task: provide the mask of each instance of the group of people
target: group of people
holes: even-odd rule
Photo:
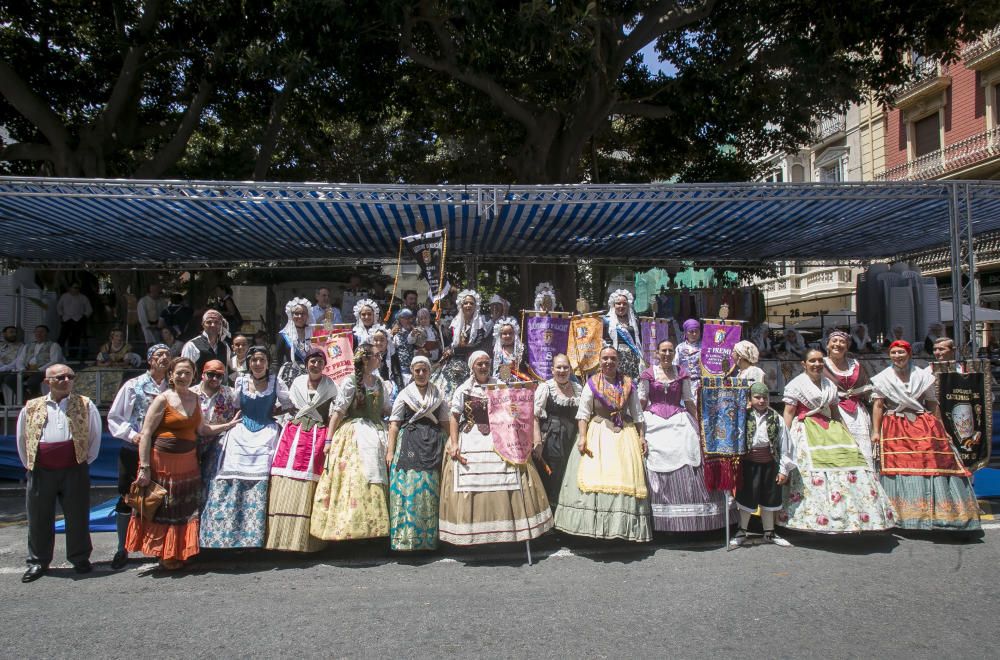
[[[226,321],[218,311],[205,312],[202,332],[175,357],[164,343],[147,351],[148,372],[123,384],[108,416],[109,431],[123,442],[119,458],[118,549],[110,565],[124,567],[131,551],[158,558],[165,569],[179,569],[202,549],[260,548],[313,553],[331,542],[382,537],[393,551],[434,550],[440,542],[464,545],[532,540],[553,528],[569,535],[644,542],[656,531],[683,532],[723,529],[730,506],[739,526],[732,545],[747,542],[751,514],[760,510],[764,542],[786,547],[775,526],[810,532],[837,533],[901,529],[978,530],[978,508],[968,476],[942,427],[930,372],[912,366],[910,345],[900,340],[889,349],[893,365],[868,382],[857,361],[849,356],[850,336],[840,331],[830,334],[826,352],[809,348],[803,356],[803,372],[784,387],[782,414],[772,408],[754,342],[742,341],[733,349],[732,375],[748,386],[747,445],[734,489],[711,488],[699,425],[700,323],[685,321],[683,342],[660,341],[652,364],[647,365],[629,291],[611,293],[597,369],[591,374],[577,374],[565,354],[553,356],[551,379],[534,384],[533,456],[520,464],[497,451],[487,397],[489,387],[526,380],[518,323],[507,315],[480,315],[481,295],[467,289],[457,294],[458,311],[446,329],[409,309],[400,310],[391,329],[381,324],[378,304],[365,297],[354,302],[354,372],[338,383],[324,373],[329,355],[313,337],[316,306],[304,299],[289,300],[280,369],[264,346],[225,344]],[[29,474],[29,581],[43,575],[52,557],[50,504],[87,481],[84,463],[96,456],[101,430],[89,416],[93,405],[72,392],[73,370],[57,363],[45,371],[51,394],[28,403],[18,420],[18,447]],[[67,512],[68,558],[80,572],[89,570],[89,536],[85,543],[86,514]],[[128,491],[154,483],[166,490],[161,504],[150,516],[125,504]],[[554,309],[555,290],[540,286],[536,308]]]

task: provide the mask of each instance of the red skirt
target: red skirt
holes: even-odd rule
[[[134,512],[131,518],[126,539],[126,550],[133,552],[137,551],[164,560],[187,560],[199,552],[199,515],[201,492],[201,477],[193,442],[191,450],[183,453],[169,453],[153,448],[151,458],[151,479],[166,488],[167,494],[152,520],[141,520]]]
[[[940,419],[927,412],[918,414],[915,420],[911,422],[905,416],[885,414],[882,419],[880,448],[881,452],[881,471],[882,475],[945,476],[951,475],[970,476],[968,472],[957,457]]]

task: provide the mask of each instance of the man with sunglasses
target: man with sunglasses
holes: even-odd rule
[[[190,389],[198,395],[202,416],[202,421],[207,424],[218,424],[228,422],[234,417],[237,410],[236,395],[232,387],[222,384],[226,369],[222,362],[215,360],[210,360],[203,366],[201,382]],[[219,435],[211,436],[198,435],[198,457],[201,468],[203,483],[206,489],[214,477],[218,467]],[[207,498],[203,498],[203,507]]]
[[[168,381],[166,376],[170,361],[169,347],[162,343],[151,346],[147,352],[148,372],[126,381],[117,394],[109,410],[107,418],[109,431],[112,435],[122,441],[118,463],[118,490],[120,497],[115,509],[118,544],[117,550],[111,561],[111,568],[115,570],[123,568],[128,563],[128,554],[125,548],[125,541],[132,510],[125,502],[124,498],[137,476],[139,461],[138,445],[146,413],[154,398],[168,388]]]
[[[22,582],[33,582],[46,573],[54,554],[56,502],[60,503],[65,519],[67,557],[77,573],[88,573],[93,569],[89,560],[92,550],[89,528],[90,490],[89,466],[98,456],[101,439],[101,420],[95,405],[87,398],[72,392],[75,374],[69,366],[59,363],[48,366],[44,375],[50,394],[27,401],[17,420],[17,447],[20,459],[27,470],[28,568],[22,577]]]

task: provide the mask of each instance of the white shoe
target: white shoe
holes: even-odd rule
[[[792,547],[792,544],[778,535],[772,531],[773,532],[765,532],[763,539],[764,543],[774,544],[779,547]]]
[[[740,529],[730,540],[729,545],[730,548],[734,548],[739,547],[747,543],[748,539],[746,532]]]

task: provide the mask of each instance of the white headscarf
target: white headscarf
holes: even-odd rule
[[[219,317],[220,325],[220,340],[227,340],[230,336],[230,331],[228,322],[222,314],[222,313],[214,309],[209,309],[204,312],[202,319],[203,322],[209,315],[216,315]]]
[[[618,289],[611,293],[608,299],[608,328],[612,346],[617,350],[619,346],[619,336],[617,331],[619,326],[618,316],[614,307],[615,303],[619,297],[625,297],[628,303],[628,326],[632,328],[637,345],[641,340],[637,322],[633,307],[634,297],[630,292],[624,289]]]
[[[462,309],[462,305],[465,298],[470,297],[474,299],[474,307],[469,328],[469,335],[470,341],[474,340],[479,331],[484,329],[484,320],[480,315],[481,297],[475,290],[467,289],[459,292],[456,301],[457,311],[456,315],[451,322],[451,327],[453,331],[452,345],[458,345],[461,337],[465,330],[465,326],[464,315]]]
[[[752,364],[756,364],[759,360],[759,352],[758,347],[753,343],[745,340],[736,343],[732,350],[733,356],[737,359],[744,359]]]
[[[545,281],[538,284],[535,289],[534,308],[536,310],[543,310],[542,303],[545,298],[550,298],[552,301],[552,310],[555,309],[557,301],[555,287],[549,282]]]
[[[499,319],[495,322],[493,330],[494,339],[493,358],[493,374],[496,375],[501,363],[503,353],[501,345],[501,331],[504,326],[512,326],[514,333],[513,359],[515,365],[520,363],[521,357],[523,353],[523,346],[520,337],[518,322],[512,317],[507,316]]]
[[[310,322],[312,305],[308,299],[296,297],[288,301],[285,306],[286,324],[280,333],[285,336],[288,343],[291,348],[294,356],[294,346],[298,339],[297,329],[292,319],[292,314],[295,308],[301,306],[305,308],[306,312],[305,339],[307,346],[312,335],[312,328]]]
[[[358,301],[354,306],[353,310],[356,321],[353,331],[358,345],[370,341],[370,337],[378,328],[382,327],[378,322],[380,310],[378,304],[369,298],[365,298]],[[360,312],[363,307],[370,307],[373,312],[373,325],[369,328],[365,328],[360,318]]]

